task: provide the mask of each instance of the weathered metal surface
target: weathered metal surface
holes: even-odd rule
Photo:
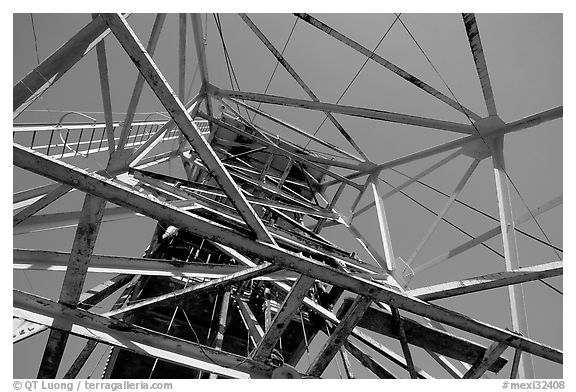
[[[496,116],[497,112],[493,93],[484,53],[476,20],[475,15],[470,13],[462,14],[470,46],[476,67],[477,72],[480,82],[489,116]]]
[[[515,270],[484,275],[445,283],[432,286],[419,288],[407,291],[406,294],[411,295],[422,300],[429,301],[491,289],[555,276],[559,276],[563,274],[563,261],[559,261],[528,267],[521,268]]]
[[[504,343],[500,342],[494,342],[486,351],[483,357],[479,358],[477,362],[473,364],[473,365],[464,376],[463,378],[480,378],[484,373],[500,356],[504,352],[508,346]]]

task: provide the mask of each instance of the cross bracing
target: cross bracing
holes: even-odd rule
[[[556,289],[549,279],[562,274],[561,255],[540,224],[540,215],[561,204],[561,195],[535,209],[528,208],[505,162],[504,138],[551,124],[557,127],[563,108],[556,103],[507,122],[498,117],[499,99],[488,72],[490,58],[481,42],[482,17],[464,13],[460,18],[487,114],[464,107],[449,87],[446,94],[315,17],[304,14],[294,16],[314,33],[338,41],[407,83],[461,116],[459,121],[389,109],[378,104],[329,103],[306,77],[258,26],[258,19],[242,14],[236,17],[263,48],[261,55],[277,60],[309,98],[269,93],[238,83],[220,19],[216,17],[232,88],[215,78],[202,15],[155,15],[149,38],[131,26],[139,16],[126,14],[94,14],[90,22],[14,85],[13,163],[16,167],[49,179],[50,183],[14,193],[14,237],[69,228],[75,231],[72,247],[63,252],[14,246],[14,271],[63,271],[64,279],[57,298],[42,298],[33,289],[14,289],[15,348],[48,329],[49,334],[36,375],[40,378],[78,375],[81,368],[88,365],[97,343],[111,348],[103,377],[298,378],[330,376],[328,368],[341,362],[350,378],[360,365],[378,378],[486,377],[513,369],[505,377],[535,378],[534,355],[552,364],[563,364],[562,350],[531,335],[526,292],[529,281]],[[20,120],[60,84],[67,83],[63,75],[90,58],[95,47],[104,121],[63,122],[68,115],[87,115],[72,110],[55,123],[33,124]],[[486,166],[490,166],[500,230],[491,230],[454,249],[457,240],[442,243],[439,232],[446,222],[455,202]],[[398,240],[392,195],[405,196],[430,173],[438,174],[453,161],[459,163],[448,197],[431,210],[437,216],[422,231],[416,230],[409,250]],[[357,129],[349,124],[360,119],[380,124],[455,136],[396,157],[376,157],[354,138]],[[154,235],[142,258],[106,255],[94,251],[106,222],[147,217],[157,223]],[[457,255],[461,264],[480,244],[498,255],[498,269],[414,286],[425,273]],[[112,40],[127,56],[137,77],[127,110],[121,119],[112,112],[111,57],[106,55]],[[498,289],[507,313],[489,321],[467,314],[446,299],[485,295]],[[524,264],[517,224],[534,221],[555,256],[529,265]],[[324,114],[335,127],[335,137],[319,137],[307,126],[285,119],[278,109]],[[168,23],[178,27],[178,49],[173,56],[179,70],[175,85],[164,73],[165,55],[156,43]],[[421,172],[387,190],[381,178],[395,168],[428,160]],[[135,118],[143,88],[157,98],[157,118]],[[89,340],[71,366],[64,366],[64,350],[73,334]],[[80,211],[41,211],[77,194],[86,194]],[[200,84],[193,98],[186,97],[186,85],[192,78],[191,62],[197,70]],[[86,292],[84,286],[94,274],[105,274],[105,281]],[[420,256],[435,239],[441,256]],[[98,313],[91,307],[107,298],[114,307]],[[371,226],[358,216],[371,210]],[[318,345],[319,352],[310,358],[310,344]],[[529,209],[519,219],[514,212],[521,207]],[[179,175],[170,172],[174,163],[181,165]],[[488,239],[499,237],[498,251]],[[137,364],[130,370],[122,364],[129,360]],[[432,375],[428,366],[446,369]],[[314,151],[303,146],[308,140],[316,146]]]

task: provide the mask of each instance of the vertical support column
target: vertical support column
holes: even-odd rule
[[[379,171],[372,175],[369,179],[375,201],[378,219],[385,255],[385,259],[386,265],[382,266],[384,268],[389,272],[393,271],[395,260],[389,231],[387,219],[384,207],[383,199],[382,199],[379,187],[378,178]]]
[[[519,259],[513,219],[511,201],[508,180],[505,170],[505,165],[503,149],[504,137],[498,137],[491,142],[494,172],[498,199],[500,221],[505,257],[506,270],[511,271],[519,268]],[[512,322],[512,326],[514,330],[519,332],[525,336],[528,336],[528,330],[524,299],[523,289],[521,284],[508,286],[510,302]],[[525,353],[520,360],[519,374],[520,378],[534,378],[534,371],[532,357],[530,354]]]

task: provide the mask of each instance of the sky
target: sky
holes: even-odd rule
[[[477,19],[499,115],[507,123],[563,104],[562,14],[480,14]],[[440,74],[441,79],[400,22],[396,22],[375,52],[450,96],[442,78],[460,102],[483,117],[487,112],[460,14],[404,14],[400,17]],[[523,197],[512,191],[514,214],[526,213],[524,202],[532,209],[562,193],[563,145],[562,120],[558,120],[505,137],[506,170]],[[364,56],[299,20],[283,55],[323,102],[336,102],[363,63]],[[369,61],[339,103],[464,123],[466,117],[374,63]],[[78,111],[103,120],[101,99],[95,51],[90,53],[18,118],[17,122],[56,122],[67,111]],[[373,162],[381,163],[461,136],[449,132],[335,115]],[[236,14],[221,14],[222,30],[241,90],[263,93],[276,61]],[[531,338],[555,347],[562,348],[562,296],[538,282],[524,284]],[[395,253],[407,260],[435,217],[400,194],[385,201]],[[411,288],[505,270],[503,260],[480,246],[414,278]],[[147,245],[155,224],[145,217],[103,224],[94,253],[133,256],[140,256]],[[396,18],[393,14],[314,14],[318,19],[372,50]],[[508,302],[505,288],[439,301],[439,304],[501,327],[509,327]],[[43,60],[91,19],[89,15],[34,14],[38,57]],[[111,34],[106,41],[113,109],[117,121],[126,110],[136,75],[135,68]],[[37,64],[30,14],[13,15],[13,84],[18,81]],[[490,159],[483,160],[458,199],[495,216],[499,215]],[[168,14],[154,59],[174,90],[177,85],[178,16]],[[69,251],[74,237],[75,227],[14,236],[13,247]],[[207,55],[210,81],[219,88],[231,88],[218,33],[211,13],[207,18]],[[57,273],[14,272],[14,288],[57,299],[62,277]],[[296,19],[289,14],[248,14],[274,45],[281,50]],[[30,363],[32,358],[39,362],[38,345],[46,339],[45,334],[14,345],[14,377],[35,377],[36,369]],[[472,159],[461,156],[423,179],[426,183],[450,194]],[[421,263],[466,241],[465,236],[442,223],[415,263]],[[262,109],[312,133],[317,130],[325,115],[307,110],[262,105]],[[493,227],[496,223],[455,204],[446,217],[470,233],[479,234]],[[517,235],[522,267],[558,260],[556,255],[547,247]],[[282,67],[278,67],[267,93],[304,99],[308,98]],[[552,243],[562,249],[562,206],[536,218]],[[443,206],[446,198],[416,183],[405,191],[437,212]],[[48,183],[44,178],[14,168],[13,189],[17,191]],[[82,194],[74,192],[40,212],[47,213],[81,209]],[[377,221],[371,212],[354,221],[371,243],[379,244]],[[154,15],[134,15],[127,19],[143,43],[147,42]],[[331,228],[322,233],[345,249],[361,251],[351,236],[340,228]],[[164,110],[146,85],[138,109],[140,120],[150,113]],[[534,357],[537,378],[561,378],[562,367]],[[317,136],[353,152],[328,120],[319,130]],[[415,175],[448,153],[398,167],[404,174]],[[189,24],[187,84],[196,71],[196,54]],[[259,118],[256,123],[303,145],[304,139]],[[74,160],[77,167],[97,169],[99,157]],[[387,170],[381,177],[395,186],[406,180],[399,174]],[[346,211],[356,193],[347,190],[336,208]],[[158,169],[173,175],[183,175],[178,161]],[[539,238],[544,236],[532,221],[521,227]],[[88,276],[86,289],[104,280],[106,276]],[[546,281],[562,291],[562,278],[553,278]],[[487,243],[501,252],[501,238],[497,237]],[[189,88],[193,95],[200,87],[198,74]],[[360,207],[372,201],[369,193],[363,197]],[[311,150],[326,151],[324,147],[311,143]],[[419,352],[417,359],[435,367]],[[330,374],[338,377],[333,365]],[[510,349],[504,355],[512,359]]]

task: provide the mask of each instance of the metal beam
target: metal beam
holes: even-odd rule
[[[253,354],[253,358],[257,360],[264,360],[268,358],[282,335],[288,327],[291,320],[300,307],[304,298],[314,283],[315,279],[302,275],[298,279],[289,292],[275,316],[270,326],[261,340]]]
[[[500,356],[504,352],[508,346],[504,343],[500,342],[494,342],[486,351],[483,357],[479,358],[477,362],[470,368],[463,378],[480,378],[488,369]]]
[[[423,237],[418,244],[406,263],[408,266],[412,264],[435,231],[438,226],[453,203],[457,198],[481,161],[479,159],[475,159],[471,164],[460,180],[457,184],[452,193],[440,211],[438,212],[436,217],[431,225]]]
[[[99,273],[135,275],[176,277],[197,278],[218,278],[245,271],[246,267],[235,265],[210,264],[195,262],[181,262],[173,260],[169,261],[160,259],[140,258],[100,255],[92,255],[88,269],[88,273]],[[13,270],[65,271],[68,264],[69,253],[63,252],[17,249],[13,249]],[[284,270],[253,278],[257,280],[295,280],[299,274]],[[83,293],[80,300],[81,303],[86,300]]]
[[[489,116],[497,116],[497,111],[489,75],[478,28],[475,15],[470,13],[463,13],[462,15],[472,53],[476,67],[477,72],[482,89]]]
[[[520,283],[562,275],[563,273],[563,261],[558,261],[539,265],[517,269],[511,271],[501,272],[464,279],[421,288],[413,289],[405,293],[425,301],[430,301],[471,293],[507,286]]]
[[[139,354],[160,359],[183,366],[215,373],[234,378],[245,378],[249,376],[255,378],[270,378],[273,368],[266,364],[233,354],[214,349],[210,347],[187,341],[123,322],[82,310],[72,308],[43,298],[13,290],[14,316],[26,319],[53,327],[58,324],[69,323],[72,327],[72,334],[92,339]]]
[[[390,112],[381,110],[327,103],[256,93],[220,89],[214,86],[210,85],[208,91],[209,94],[218,97],[234,98],[277,105],[281,105],[325,112],[337,113],[352,116],[397,123],[467,134],[474,132],[474,128],[470,125],[441,120],[427,118],[405,114]],[[239,103],[240,101],[234,99],[234,102]]]
[[[380,379],[397,379],[392,373],[387,370],[373,358],[369,355],[362,351],[360,348],[349,341],[345,341],[344,344],[345,349],[349,351],[358,361]]]
[[[63,378],[66,379],[74,379],[78,374],[92,353],[96,347],[98,343],[97,341],[91,339],[86,342],[83,348],[74,361],[66,373]]]
[[[417,379],[418,375],[415,369],[412,357],[406,335],[404,327],[404,323],[402,318],[397,308],[390,306],[392,314],[393,321],[401,346],[402,351],[407,365],[409,374],[411,379]]]
[[[319,102],[319,99],[285,59],[281,54],[258,28],[246,14],[239,14],[240,16],[248,26],[261,41],[276,58],[281,65],[287,70],[292,77],[308,95],[313,101]],[[326,115],[343,136],[355,149],[363,158],[364,160],[369,161],[369,159],[352,138],[330,112],[325,112]]]
[[[101,16],[94,19],[48,57],[13,87],[13,117],[15,118],[31,104],[46,90],[52,85],[56,83],[66,72],[89,52],[93,49],[96,44],[104,39],[110,32],[105,22]]]
[[[118,142],[118,150],[124,149],[128,136],[130,133],[133,120],[145,82],[144,77],[139,73],[136,80],[126,114],[124,119],[119,141]],[[156,16],[149,39],[146,51],[150,57],[152,57],[156,48],[157,44],[166,16],[166,14],[158,13]]]
[[[202,82],[202,90],[204,90],[209,83],[208,67],[206,57],[206,42],[201,21],[200,14],[193,13],[191,15],[191,19],[197,56],[199,69]],[[208,115],[212,116],[213,113],[211,101],[208,96],[205,101],[206,109]]]
[[[524,129],[530,128],[563,117],[563,107],[559,106],[518,120],[507,124],[502,127],[489,131],[481,135],[477,133],[472,135],[454,140],[426,149],[370,167],[357,173],[347,175],[346,178],[350,180],[379,171],[408,163],[454,149],[482,139],[486,140]],[[322,184],[324,186],[330,186],[338,181],[329,181]]]
[[[106,131],[108,143],[108,149],[111,155],[115,150],[114,128],[111,101],[106,54],[105,42],[101,41],[96,46],[97,58],[99,73],[102,100],[106,126]],[[97,19],[98,15],[93,13],[93,19]]]
[[[463,106],[454,100],[446,96],[432,87],[390,62],[386,60],[377,54],[345,36],[317,19],[307,14],[295,14],[295,15],[313,26],[326,33],[372,60],[378,63],[419,88],[459,111],[465,113],[475,120],[481,119],[478,115]]]
[[[470,249],[475,246],[488,240],[489,239],[501,234],[501,226],[499,225],[492,229],[442,254],[426,262],[419,266],[414,268],[414,274],[419,273],[449,259]],[[517,226],[528,221],[541,214],[561,204],[562,204],[563,196],[559,196],[528,212],[514,220],[514,226]]]
[[[399,192],[408,186],[429,174],[457,157],[461,154],[461,150],[457,150],[447,156],[429,167],[411,178],[388,192],[382,195],[380,199],[384,200]],[[356,218],[375,206],[375,202],[371,202],[371,203],[360,209],[353,214],[352,219]]]
[[[103,214],[106,201],[90,194],[86,194],[81,215],[76,232],[67,268],[59,297],[59,303],[71,306],[76,306],[80,298],[88,269],[88,264],[94,248]],[[38,378],[56,378],[57,373],[68,337],[67,329],[57,325],[60,329],[50,331],[50,336],[46,345],[38,373]]]
[[[495,139],[491,142],[492,156],[498,201],[499,212],[505,259],[506,271],[512,271],[519,268],[519,257],[518,253],[512,208],[511,196],[509,192],[509,184],[505,166],[503,146],[504,140],[504,136]],[[528,328],[523,289],[522,284],[508,286],[512,324],[512,328],[525,336],[528,336]],[[531,354],[525,354],[521,360],[520,369],[520,378],[534,378],[534,370]]]
[[[243,301],[238,294],[235,297],[235,302],[238,308],[242,319],[245,325],[248,330],[250,337],[254,346],[258,345],[261,341],[264,335],[264,332],[262,328],[259,324],[254,314],[246,302]]]
[[[13,218],[13,227],[17,226],[30,217],[67,193],[74,188],[70,186],[66,185],[60,185],[54,189],[45,194],[45,195],[14,215]]]
[[[260,115],[261,116],[268,119],[293,131],[298,134],[316,142],[356,161],[362,162],[362,160],[354,155],[340,148],[339,147],[301,129],[283,120],[269,114],[259,109],[245,103],[232,97],[223,96],[232,102]],[[320,101],[312,101],[318,103]]]
[[[371,176],[369,180],[373,192],[373,196],[376,204],[377,215],[379,226],[385,257],[385,264],[380,266],[390,274],[395,268],[395,258],[392,245],[388,222],[381,193],[380,185],[379,183],[378,174]]]
[[[360,320],[372,302],[371,299],[363,296],[357,296],[344,317],[337,326],[322,347],[319,353],[307,370],[306,373],[311,376],[320,377],[324,371],[345,341],[356,325]]]
[[[45,157],[27,148],[15,145],[13,149],[13,164],[19,167],[106,199],[112,203],[127,207],[158,220],[183,228],[189,232],[234,249],[250,256],[270,261],[277,265],[340,287],[360,295],[368,296],[375,301],[387,303],[393,302],[395,306],[451,326],[492,340],[505,341],[512,347],[521,347],[526,351],[561,364],[563,355],[561,351],[506,330],[488,324],[436,305],[430,304],[398,292],[382,284],[357,278],[312,259],[306,258],[282,249],[277,246],[257,241],[218,225],[212,223],[190,212],[184,211],[140,194],[124,186],[113,182],[99,175],[91,174],[54,159]]]
[[[203,137],[181,103],[174,94],[164,78],[123,17],[119,14],[106,14],[104,18],[121,44],[130,56],[142,75],[180,129],[185,135],[188,141],[205,164],[211,171],[213,176],[228,196],[235,207],[259,240],[271,243],[275,243],[257,215],[242,194],[240,190],[211,147]],[[195,32],[198,26],[192,19]]]

